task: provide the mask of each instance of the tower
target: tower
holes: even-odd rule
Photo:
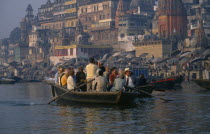
[[[29,17],[33,17],[33,9],[31,5],[32,4],[29,4],[26,10],[27,14],[26,16]]]
[[[80,20],[80,19],[77,21],[75,33],[76,36],[79,35],[83,34],[84,30],[83,32],[83,26]]]
[[[159,36],[162,38],[171,38],[174,36],[179,39],[184,39],[187,35],[187,13],[183,3],[182,0],[159,0],[158,15],[158,26]]]
[[[203,25],[203,20],[201,14],[201,8],[199,7],[198,9],[197,7],[196,16],[198,20],[198,29],[196,33],[197,38],[197,42],[196,47],[204,47],[204,48],[208,46],[208,39],[207,39]]]
[[[33,10],[32,6],[29,4],[26,10],[26,15],[22,20],[20,23],[21,33],[21,40],[24,44],[28,44],[29,42],[29,38],[28,40],[29,36],[28,38],[29,32],[30,32],[32,28],[32,24],[34,19]]]
[[[128,10],[128,6],[124,3],[124,0],[119,0],[119,2],[117,8],[115,22],[115,27],[118,28],[119,26],[119,17],[124,16],[125,15],[127,10]]]

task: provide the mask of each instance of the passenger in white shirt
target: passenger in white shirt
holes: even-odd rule
[[[124,85],[131,87],[135,87],[136,85],[136,77],[134,76],[129,68],[126,68],[125,71],[125,76],[126,84]]]
[[[69,76],[67,80],[67,89],[71,90],[75,89],[76,85],[74,78],[74,73],[75,75],[74,70],[70,70],[69,72]]]
[[[95,83],[91,82],[88,82],[92,80],[96,77],[96,71],[100,68],[98,66],[93,63],[95,63],[94,58],[91,58],[89,59],[90,63],[86,66],[87,78],[86,76],[87,84],[87,92],[89,92],[93,91],[93,84]]]
[[[98,92],[106,92],[107,90],[107,84],[108,84],[107,80],[105,76],[103,76],[103,71],[101,70],[99,70],[98,73],[99,76],[95,78],[94,90]]]

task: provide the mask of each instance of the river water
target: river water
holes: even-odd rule
[[[76,134],[142,134],[146,133],[151,134],[156,133],[163,134],[168,133],[177,134],[181,133],[186,134],[205,134],[210,133],[210,92],[199,87],[194,83],[185,82],[183,85],[183,89],[167,91],[168,92],[153,92],[156,96],[168,99],[172,99],[175,101],[165,102],[159,99],[151,98],[145,99],[136,106],[132,107],[103,106],[91,105],[75,105],[55,104],[49,105],[47,104],[52,98],[50,86],[43,83],[19,83],[12,85],[0,85],[0,134]]]

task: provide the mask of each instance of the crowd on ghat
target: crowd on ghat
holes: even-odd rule
[[[73,90],[78,89],[83,92],[87,91],[88,92],[92,92],[96,91],[97,92],[118,91],[122,90],[126,91],[129,89],[124,87],[130,87],[132,88],[138,86],[142,86],[147,84],[146,80],[142,74],[139,78],[136,78],[135,76],[129,68],[125,68],[125,70],[116,68],[116,67],[109,68],[108,66],[104,67],[103,63],[94,61],[94,58],[90,58],[89,61],[90,62],[85,68],[81,67],[78,68],[78,71],[75,76],[75,68],[67,66],[61,66],[63,65],[58,66],[58,71],[55,75],[55,84],[63,87],[68,89],[69,90]]]

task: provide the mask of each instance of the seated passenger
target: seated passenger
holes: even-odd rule
[[[125,76],[126,84],[124,85],[131,87],[135,87],[137,83],[136,82],[136,77],[135,76],[129,68],[126,68],[125,71]]]
[[[115,67],[114,66],[111,70],[111,74],[109,76],[109,82],[108,91],[110,91],[113,86],[114,82],[114,81],[118,75],[117,68]]]
[[[79,86],[82,84],[84,84],[86,79],[86,73],[85,75],[83,67],[79,67],[78,70],[78,72],[76,74],[76,85]],[[82,86],[81,89],[82,91],[86,91],[87,88],[86,85]]]
[[[59,65],[57,69],[58,69],[56,74],[55,75],[55,84],[58,85],[59,85],[59,79],[60,73],[61,75],[64,71],[63,66],[61,65]]]
[[[76,85],[75,81],[74,80],[74,70],[70,70],[68,73],[69,76],[67,80],[67,89],[71,90],[75,89]]]
[[[62,79],[63,75],[65,75],[65,71],[64,73],[65,70],[63,66],[61,69],[60,67],[58,78],[58,85],[61,86],[62,86],[61,81],[61,77]]]
[[[103,72],[101,69],[98,73],[99,76],[95,78],[95,82],[94,89],[98,92],[102,92],[105,91],[103,92],[107,91],[107,84],[108,84],[107,80],[105,76],[103,76]]]
[[[142,73],[139,78],[137,84],[138,82],[137,86],[143,86],[147,85],[147,81]]]
[[[110,90],[113,91],[118,91],[123,90],[124,86],[126,83],[125,79],[124,78],[124,74],[120,74],[114,81],[114,84],[112,89]]]
[[[69,77],[69,73],[70,69],[69,67],[65,67],[65,69],[64,74],[60,77],[61,81],[60,82],[60,86],[63,86],[61,87],[67,88],[67,78]]]

